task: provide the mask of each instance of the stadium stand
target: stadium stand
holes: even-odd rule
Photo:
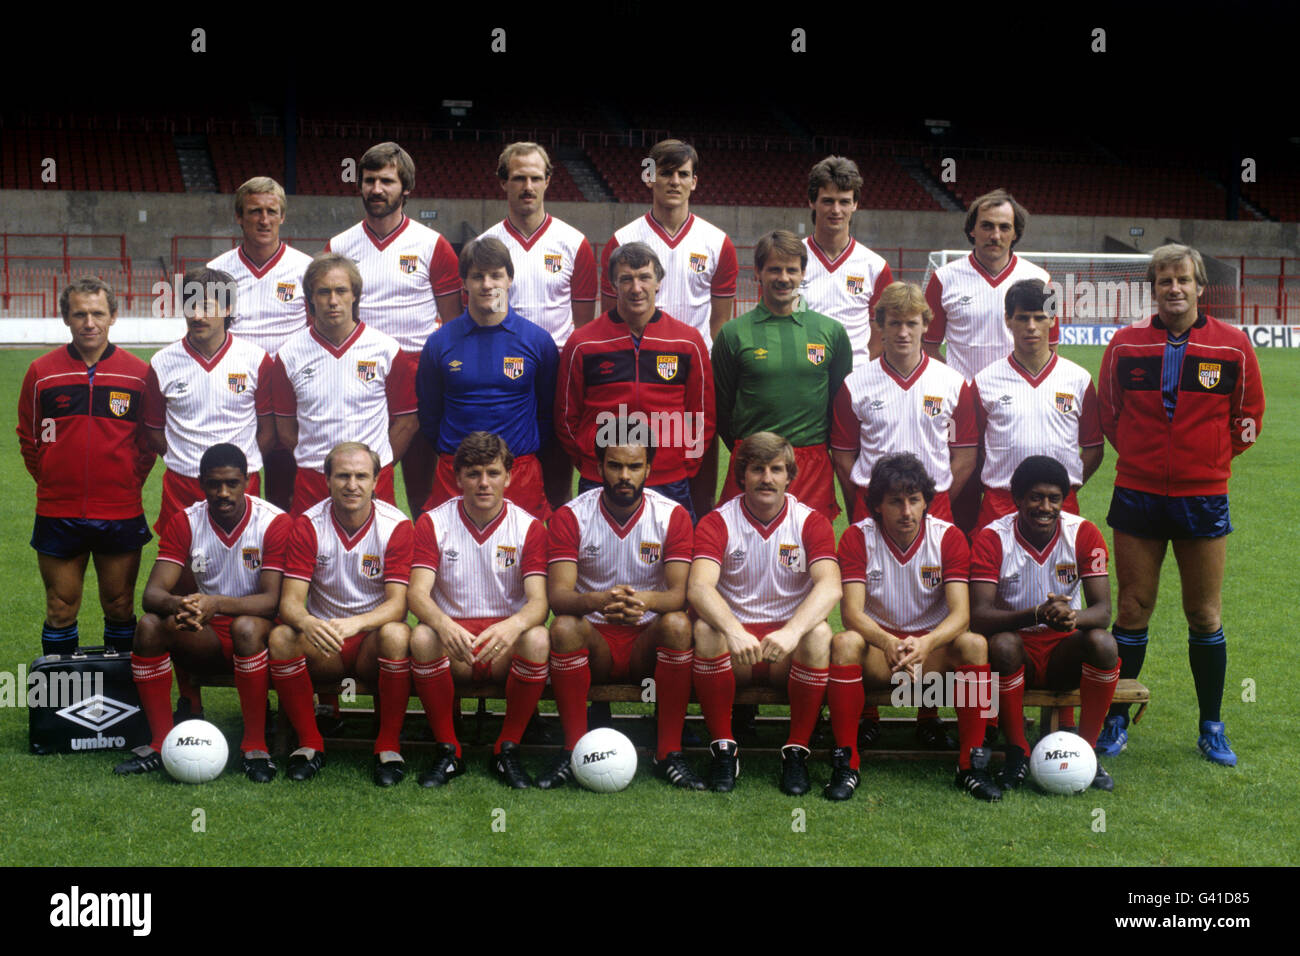
[[[113,132],[112,136],[87,130],[36,130],[19,129],[6,131],[4,151],[0,156],[0,189],[57,189],[146,192],[184,192],[184,186],[171,135],[162,133]],[[42,174],[48,168],[47,159],[54,159],[53,181],[48,183]]]

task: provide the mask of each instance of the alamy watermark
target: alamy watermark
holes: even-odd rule
[[[596,415],[596,445],[606,448],[634,445],[652,445],[657,448],[684,448],[686,458],[699,458],[704,454],[705,417],[703,412],[671,411],[657,411],[649,413],[628,410],[627,404],[620,403],[616,411],[602,411]]]

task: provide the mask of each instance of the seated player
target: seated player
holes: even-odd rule
[[[455,476],[463,493],[417,518],[409,607],[419,620],[411,639],[413,681],[440,749],[435,766],[419,778],[422,787],[440,787],[465,770],[454,725],[455,685],[506,682],[506,716],[489,765],[496,776],[514,789],[529,788],[533,783],[519,761],[518,742],[546,686],[549,649],[546,621],[546,529],[538,519],[504,497],[514,460],[506,443],[496,434],[477,430],[463,438],[454,456]]]
[[[338,681],[349,676],[378,685],[379,733],[375,743],[374,783],[385,788],[399,783],[405,774],[399,739],[410,691],[409,630],[406,624],[406,596],[412,549],[412,525],[397,507],[374,497],[380,457],[361,442],[344,442],[331,449],[323,462],[330,495],[297,518],[287,547],[284,583],[279,607],[281,624],[272,629],[269,640],[272,682],[301,745],[290,757],[286,776],[299,781],[312,779],[324,763],[323,738],[317,726],[313,701],[313,681]]]
[[[1024,733],[1023,704],[1024,688],[1081,689],[1080,736],[1094,747],[1113,698],[1119,675],[1117,645],[1107,626],[1111,618],[1107,549],[1102,535],[1090,521],[1062,511],[1062,503],[1071,490],[1070,475],[1061,463],[1045,456],[1030,456],[1020,463],[1011,477],[1011,493],[1018,512],[996,520],[975,535],[971,572],[972,616],[975,627],[988,636],[989,661],[999,675],[1000,727],[1008,742],[1007,758],[999,782],[1005,790],[1021,786],[1027,772],[1029,747]],[[1113,779],[1099,763],[1092,787],[1107,791],[1114,789]]]
[[[758,682],[787,686],[790,705],[790,732],[782,753],[781,790],[791,796],[806,793],[811,787],[807,771],[808,743],[822,704],[827,686],[831,633],[826,617],[841,597],[840,572],[834,549],[834,535],[830,521],[786,492],[796,473],[794,449],[783,437],[761,431],[744,439],[733,454],[732,469],[742,492],[703,518],[696,529],[695,553],[688,584],[688,598],[696,614],[694,684],[712,741],[711,787],[718,791],[732,791],[739,772],[738,748],[730,729],[736,685]]]
[[[254,782],[269,782],[276,774],[265,740],[266,703],[269,679],[267,642],[280,596],[284,556],[292,520],[275,506],[246,493],[249,480],[246,457],[238,447],[223,442],[206,450],[200,459],[198,483],[206,499],[174,513],[161,534],[158,556],[142,595],[144,615],[137,624],[132,655],[132,673],[153,739],[135,750],[134,756],[115,767],[115,774],[144,773],[161,769],[161,745],[174,724],[171,707],[172,655],[190,673],[201,675],[233,673],[244,721],[243,772]],[[193,573],[196,593],[173,594],[186,567]]]
[[[833,637],[829,699],[834,744],[832,778],[824,793],[831,800],[850,799],[859,781],[855,735],[867,685],[880,688],[898,687],[896,674],[906,673],[918,684],[922,675],[954,672],[958,684],[954,696],[960,745],[955,783],[980,800],[997,801],[1002,794],[987,770],[991,753],[982,746],[986,722],[981,703],[990,701],[990,671],[984,638],[970,631],[968,582],[969,552],[965,537],[955,525],[928,513],[936,494],[935,483],[920,460],[909,452],[878,457],[870,473],[866,501],[870,516],[847,528],[838,548],[844,582],[843,619],[847,629]]]
[[[571,752],[588,728],[586,705],[590,684],[653,678],[659,714],[655,774],[682,789],[705,790],[705,785],[685,761],[681,748],[683,728],[690,696],[692,653],[691,624],[684,610],[693,543],[692,523],[684,507],[645,486],[656,454],[653,445],[604,446],[597,441],[595,451],[604,487],[586,491],[557,511],[550,524],[548,597],[556,616],[551,625],[551,678],[565,736],[565,752],[552,769],[537,780],[539,788],[557,787],[572,779]]]

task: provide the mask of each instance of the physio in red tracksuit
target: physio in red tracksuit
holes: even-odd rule
[[[143,513],[141,490],[156,457],[145,441],[141,415],[148,364],[108,342],[108,332],[116,318],[117,300],[110,286],[98,277],[83,277],[62,289],[60,310],[73,341],[35,360],[27,371],[20,394],[17,434],[25,463],[37,486],[36,518],[32,539],[46,593],[46,616],[41,633],[44,653],[70,653],[78,647],[77,619],[88,558],[93,555],[104,616],[104,643],[122,650],[130,650],[135,629],[134,592],[142,548],[151,538]]]
[[[1199,750],[1212,762],[1233,767],[1237,759],[1224,733],[1220,710],[1226,665],[1226,648],[1220,615],[1227,535],[1231,530],[1227,491],[1232,459],[1255,443],[1261,428],[1265,402],[1257,359],[1246,334],[1197,310],[1208,281],[1203,261],[1194,248],[1170,244],[1154,250],[1148,272],[1158,314],[1117,332],[1106,350],[1098,380],[1101,427],[1118,454],[1116,481],[1108,521],[1114,532],[1119,607],[1113,631],[1122,661],[1120,678],[1137,678],[1143,662],[1163,558],[1170,541],[1179,567],[1189,638],[1189,657],[1200,708]],[[1114,706],[1098,741],[1098,751],[1113,756],[1125,748],[1128,735],[1128,705]]]

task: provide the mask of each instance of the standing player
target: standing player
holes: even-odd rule
[[[1197,310],[1208,281],[1200,253],[1184,245],[1165,245],[1153,251],[1147,277],[1154,290],[1158,314],[1117,332],[1104,355],[1098,382],[1102,429],[1118,454],[1114,494],[1107,520],[1114,532],[1119,605],[1113,631],[1122,656],[1121,678],[1137,678],[1145,656],[1149,621],[1156,602],[1160,568],[1170,541],[1180,571],[1183,606],[1188,625],[1189,657],[1200,709],[1199,748],[1209,761],[1232,767],[1237,761],[1225,735],[1220,710],[1226,667],[1226,649],[1220,614],[1227,534],[1231,531],[1227,491],[1232,459],[1252,445],[1262,426],[1265,399],[1256,356],[1245,334]],[[1101,753],[1118,754],[1127,742],[1128,707],[1115,707],[1098,742]]]
[[[960,740],[956,785],[980,800],[999,801],[1001,792],[988,773],[989,751],[982,746],[986,721],[980,709],[991,700],[990,673],[985,638],[970,631],[968,580],[970,554],[964,535],[953,525],[928,513],[936,485],[919,459],[908,453],[886,455],[875,462],[867,492],[868,517],[847,528],[838,546],[844,584],[843,619],[847,630],[834,636],[832,645],[829,702],[836,747],[832,757],[834,772],[824,794],[831,800],[849,800],[859,782],[859,756],[854,739],[865,696],[864,682],[877,687],[900,686],[895,674],[907,674],[918,687],[924,674],[955,673],[954,699]]]
[[[99,277],[83,277],[63,288],[58,302],[64,323],[71,330],[72,342],[33,361],[25,376],[19,396],[17,433],[25,465],[36,482],[37,506],[31,545],[36,551],[46,599],[46,614],[41,631],[44,654],[70,654],[78,648],[77,614],[80,608],[86,565],[93,554],[104,621],[104,643],[120,651],[131,649],[135,629],[134,592],[142,547],[152,538],[143,514],[141,490],[155,457],[144,436],[141,413],[148,365],[109,342],[109,328],[116,322],[117,300],[110,286]]]
[[[456,450],[469,433],[483,430],[500,436],[511,449],[518,449],[507,496],[527,512],[545,520],[551,517],[538,456],[541,449],[554,443],[553,412],[558,354],[551,336],[506,304],[515,271],[510,253],[503,241],[490,236],[469,242],[461,252],[459,270],[469,296],[467,311],[430,335],[421,355],[416,382],[420,426],[439,456],[432,493],[423,510],[429,510],[460,494],[453,463]]]
[[[827,449],[833,400],[853,365],[853,349],[842,323],[807,308],[798,295],[807,261],[807,247],[787,230],[776,230],[761,237],[754,248],[755,270],[763,298],[755,308],[724,327],[715,344],[713,355],[718,432],[723,442],[734,449],[742,439],[762,431],[777,433],[793,445],[798,469],[790,472],[790,493],[831,520],[839,513]],[[721,493],[724,501],[740,494],[739,471],[733,470]]]
[[[604,487],[589,490],[558,510],[550,525],[550,551],[547,586],[550,604],[556,615],[550,629],[552,682],[565,736],[565,753],[550,771],[537,779],[539,788],[557,787],[572,779],[571,752],[587,729],[586,699],[593,680],[602,683],[653,678],[659,715],[655,773],[679,788],[703,791],[705,784],[689,767],[681,750],[682,733],[691,691],[692,634],[685,608],[687,579],[692,558],[693,532],[688,512],[680,505],[644,487],[656,456],[654,445],[636,444],[608,447],[598,443],[595,448]]]
[[[281,344],[293,333],[309,325],[301,278],[312,258],[282,241],[279,234],[287,214],[287,198],[281,185],[270,177],[261,176],[248,179],[235,193],[235,217],[243,237],[241,244],[208,262],[208,268],[228,273],[237,281],[236,310],[230,330],[232,334],[263,349],[273,360]],[[295,469],[292,452],[276,443],[271,449],[263,451],[267,499],[285,511],[290,509]]]
[[[1064,466],[1050,457],[1033,455],[1022,460],[1011,477],[1011,493],[1017,511],[994,521],[976,535],[971,566],[972,625],[987,635],[989,662],[999,676],[999,725],[1008,742],[1007,760],[999,779],[1002,790],[1019,788],[1027,774],[1029,747],[1024,733],[1023,702],[1025,688],[1079,689],[1082,703],[1080,735],[1091,746],[1095,745],[1120,674],[1115,640],[1107,628],[1111,613],[1106,544],[1093,523],[1061,510],[1072,480]],[[1091,787],[1107,791],[1114,789],[1113,780],[1099,763]]]
[[[415,183],[415,165],[409,154],[396,143],[386,142],[368,148],[359,161],[365,219],[329,240],[325,250],[350,258],[361,272],[367,293],[358,319],[398,341],[401,350],[400,361],[409,367],[404,372],[413,379],[424,343],[440,322],[450,321],[462,312],[456,256],[448,240],[439,233],[408,218],[403,209]],[[418,433],[396,457],[402,460],[409,512],[416,515],[430,494],[436,457],[434,450]]]
[[[871,318],[881,291],[893,281],[891,269],[883,257],[857,242],[851,235],[852,220],[860,199],[863,182],[856,163],[846,157],[830,156],[813,165],[809,179],[808,196],[814,227],[813,234],[803,240],[808,250],[807,267],[800,291],[807,309],[835,318],[844,325],[853,348],[853,367],[860,367],[881,354],[880,333]]]
[[[263,453],[275,438],[271,402],[271,360],[259,346],[228,333],[236,303],[236,282],[230,274],[204,267],[190,268],[184,278],[186,337],[156,352],[150,361],[144,410],[146,437],[165,463],[161,509],[153,530],[161,534],[174,514],[205,498],[199,482],[201,456],[211,446],[228,442],[240,449],[253,473],[249,478],[249,493],[256,495]]]
[[[739,771],[738,749],[730,728],[736,685],[757,682],[786,685],[790,704],[790,733],[782,752],[781,790],[795,796],[811,789],[807,769],[808,746],[827,688],[831,633],[826,617],[842,595],[831,521],[785,492],[797,471],[795,451],[785,439],[766,431],[746,437],[732,456],[732,467],[743,492],[703,518],[696,531],[695,553],[688,584],[689,601],[696,614],[694,685],[712,741],[710,783],[716,791],[731,791]]]
[[[312,779],[324,763],[323,743],[313,705],[313,681],[337,681],[350,676],[378,685],[379,728],[373,776],[376,784],[385,787],[399,783],[405,774],[399,739],[410,691],[409,629],[405,623],[412,545],[412,525],[396,507],[373,497],[380,458],[362,443],[345,442],[335,446],[324,459],[330,495],[297,519],[287,547],[279,620],[269,637],[271,679],[301,745],[290,757],[287,775],[297,781]]]
[[[1014,339],[1014,352],[1003,361],[992,363],[974,377],[974,397],[984,457],[982,476],[983,494],[977,529],[1017,510],[1009,490],[1012,472],[1029,455],[1044,455],[1064,464],[1071,480],[1062,508],[1072,514],[1079,514],[1076,492],[1099,467],[1105,452],[1095,389],[1088,371],[1051,350],[1048,339],[1057,319],[1044,308],[1051,292],[1040,280],[1017,281],[1006,291],[1004,320]]]
[[[233,672],[244,722],[243,771],[254,782],[269,782],[275,774],[264,736],[269,675],[267,641],[279,602],[285,549],[292,520],[276,507],[249,493],[248,462],[239,447],[224,442],[206,449],[201,458],[198,481],[205,498],[174,515],[160,533],[159,555],[144,590],[142,603],[146,613],[137,624],[131,670],[152,734],[152,743],[136,749],[135,755],[115,768],[117,774],[144,773],[161,769],[161,744],[174,725],[171,707],[172,653],[189,673],[205,675]],[[185,569],[192,571],[197,590],[190,594],[173,594]]]
[[[434,768],[419,777],[422,787],[440,787],[464,770],[454,722],[455,685],[506,680],[506,715],[490,764],[494,774],[513,789],[529,788],[533,783],[519,761],[519,740],[546,685],[549,644],[546,629],[546,530],[537,518],[503,498],[511,479],[513,455],[498,435],[476,430],[465,437],[455,452],[455,476],[464,493],[419,516],[408,605],[419,620],[411,639],[413,681],[440,749]]]
[[[660,305],[664,312],[697,330],[710,351],[721,328],[733,317],[739,265],[732,241],[719,229],[690,212],[690,196],[698,184],[699,156],[693,146],[674,139],[659,141],[649,152],[650,165],[641,174],[651,194],[652,210],[618,230],[602,250],[602,307],[607,313],[617,305],[617,292],[609,266],[615,249],[632,242],[645,243],[654,251],[663,269]],[[710,438],[700,468],[690,483],[695,514],[702,515],[712,508],[717,481],[717,449]]]
[[[375,450],[382,466],[376,481],[376,496],[391,503],[394,497],[392,461],[402,455],[418,428],[413,380],[414,366],[400,359],[398,342],[359,321],[362,280],[355,264],[341,254],[323,253],[315,258],[302,277],[312,326],[293,335],[279,350],[274,367],[273,402],[280,441],[294,452],[298,468],[293,499],[295,515],[301,514],[331,494],[323,467],[328,450],[343,439],[360,441]]]
[[[516,270],[511,288],[511,308],[552,335],[557,350],[563,348],[573,330],[594,320],[597,291],[596,263],[590,242],[575,228],[545,212],[544,197],[551,180],[553,167],[547,151],[537,143],[518,142],[508,145],[499,156],[497,173],[507,200],[507,218],[487,229],[479,238],[494,237],[505,243]],[[557,507],[570,498],[572,467],[561,445],[550,441],[541,448],[540,457],[550,506]]]
[[[665,271],[653,250],[644,243],[634,242],[619,247],[608,259],[609,276],[618,288],[617,306],[573,334],[561,354],[555,410],[556,436],[580,471],[579,492],[601,486],[602,478],[594,452],[598,442],[622,444],[621,440],[606,440],[607,426],[635,414],[656,425],[659,442],[653,489],[683,505],[696,520],[690,481],[699,471],[714,434],[713,373],[706,344],[699,332],[657,307],[656,299]]]

